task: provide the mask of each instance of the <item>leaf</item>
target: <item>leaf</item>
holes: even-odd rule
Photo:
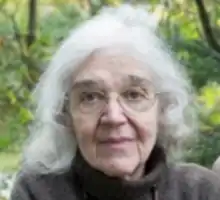
[[[15,94],[10,90],[8,92],[7,90],[7,95],[9,99],[11,104],[14,105],[17,101]]]
[[[20,107],[19,117],[22,124],[26,124],[27,123],[34,118],[33,117],[33,116],[31,112],[27,109],[22,107],[21,109]]]
[[[12,140],[9,134],[1,134],[0,137],[0,150],[3,149],[7,148],[10,144]]]

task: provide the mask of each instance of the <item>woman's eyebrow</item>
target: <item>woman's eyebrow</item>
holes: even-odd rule
[[[83,80],[75,81],[72,87],[72,91],[74,89],[79,89],[98,88],[102,88],[105,84],[103,80],[102,80],[84,79]],[[127,83],[129,85],[133,85],[137,86],[139,85],[148,84],[150,82],[149,79],[140,76],[134,75],[127,75],[122,78],[123,82],[123,83]]]
[[[128,75],[128,78],[129,84],[134,85],[141,85],[150,83],[150,80],[146,78],[140,76],[134,75]]]
[[[103,82],[99,80],[100,81],[95,80],[85,79],[86,80],[82,80],[74,82],[72,89],[76,89],[87,88],[98,88],[103,85]]]

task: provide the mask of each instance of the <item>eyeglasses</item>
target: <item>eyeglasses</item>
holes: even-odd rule
[[[114,98],[119,104],[123,109],[128,109],[132,111],[139,112],[143,112],[149,110],[154,104],[159,93],[155,92],[153,85],[148,83],[147,85],[133,86],[127,87],[114,95],[113,96],[113,92],[109,93],[97,88],[86,88],[77,90],[72,92],[71,99],[72,109],[79,109],[81,112],[90,114],[91,113],[97,113],[102,112],[103,108],[104,109],[114,96]]]

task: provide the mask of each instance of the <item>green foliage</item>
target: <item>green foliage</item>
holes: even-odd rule
[[[52,46],[56,46],[58,42],[62,41],[67,35],[69,31],[82,21],[89,18],[89,13],[83,10],[76,4],[62,4],[61,6],[53,8],[51,8],[50,12],[45,14],[44,16],[40,18],[39,25],[39,30],[38,34],[39,37],[37,42],[41,42],[44,45]]]
[[[164,34],[165,38],[171,46],[171,47],[176,53],[177,58],[187,67],[190,76],[192,80],[193,85],[198,89],[204,86],[209,82],[220,82],[220,69],[219,65],[220,59],[220,55],[213,51],[207,44],[203,36],[201,36],[201,31],[199,28],[199,24],[196,9],[193,0],[185,9],[185,4],[181,5],[176,4],[171,7],[169,11],[163,11],[163,18],[160,24],[160,29]],[[220,9],[218,6],[214,9],[218,8],[218,12]],[[181,8],[178,7],[181,6]]]
[[[199,139],[196,144],[194,144],[193,148],[191,148],[186,157],[186,160],[190,162],[194,162],[210,168],[215,160],[216,160],[220,153],[220,133],[219,135],[220,129],[217,129],[218,132],[212,133],[201,133],[199,137]]]
[[[210,167],[214,161],[220,154],[220,84],[211,83],[201,89],[198,98],[199,105],[198,109],[200,118],[200,132],[198,140],[194,143],[191,150],[187,156],[187,160],[196,162],[205,166]]]
[[[220,126],[220,84],[215,83],[211,83],[204,87],[199,91],[201,91],[200,94],[198,98],[200,105],[201,109],[200,110],[200,119],[201,125],[200,127],[202,132],[207,131],[213,131],[213,130],[216,126]]]
[[[0,31],[1,36],[0,37],[0,107],[1,114],[0,127],[0,150],[5,148],[19,140],[27,133],[26,126],[33,118],[32,114],[28,108],[31,101],[30,95],[44,67],[48,62],[55,49],[63,38],[67,36],[68,32],[72,27],[76,26],[79,22],[88,18],[88,14],[82,10],[75,4],[65,5],[59,8],[52,8],[51,12],[46,12],[44,16],[41,16],[36,41],[28,48],[26,44],[26,36],[20,28],[19,24],[22,24],[24,17],[15,18],[16,21],[5,20],[1,27]],[[8,30],[8,36],[2,30]]]

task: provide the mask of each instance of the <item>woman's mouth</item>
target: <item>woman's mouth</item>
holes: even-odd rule
[[[101,145],[111,148],[121,148],[126,146],[134,142],[135,140],[133,138],[123,137],[124,138],[120,137],[122,138],[110,138],[100,141],[100,145]]]

